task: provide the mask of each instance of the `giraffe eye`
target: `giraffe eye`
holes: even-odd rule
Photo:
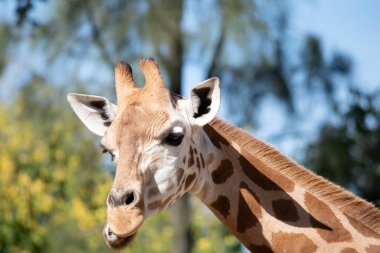
[[[180,145],[184,136],[184,133],[180,132],[181,133],[171,133],[166,137],[165,142],[165,143],[170,145],[172,146],[176,146]]]

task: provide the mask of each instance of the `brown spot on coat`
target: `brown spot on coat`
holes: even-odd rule
[[[159,190],[157,186],[155,185],[156,186],[152,186],[148,191],[148,198],[151,198],[155,196],[159,193]]]
[[[380,246],[375,245],[371,245],[368,247],[366,247],[366,252],[369,253],[379,253],[380,251]]]
[[[191,174],[186,177],[185,184],[185,189],[188,190],[191,185],[194,181],[196,174],[194,173],[192,174]]]
[[[243,171],[251,181],[265,190],[278,191],[282,191],[282,189],[276,184],[261,172],[248,161],[245,157],[241,156],[239,158],[240,165]]]
[[[345,248],[339,253],[358,253],[358,251],[352,248]]]
[[[269,247],[265,245],[257,245],[251,244],[247,247],[251,252],[256,253],[256,252],[263,253],[273,253],[273,250]]]
[[[306,191],[305,196],[305,204],[308,210],[311,215],[311,225],[316,228],[318,233],[325,241],[329,243],[336,242],[341,242],[352,241],[352,237],[350,233],[345,229],[339,220],[329,206],[312,195]],[[331,229],[321,228],[319,221],[325,225]]]
[[[160,210],[166,207],[166,206],[170,201],[172,196],[169,197],[163,201],[155,201],[148,204],[148,208],[151,210],[153,210],[160,209]]]
[[[179,185],[182,179],[184,174],[184,170],[181,168],[179,168],[176,172],[176,176],[178,186]]]
[[[196,165],[198,169],[202,168],[200,166],[200,161],[198,157],[196,157]]]
[[[155,201],[153,202],[148,204],[148,209],[153,210],[155,210],[161,207],[161,201]]]
[[[280,199],[278,200],[274,200],[272,203],[272,207],[277,219],[278,219],[284,222],[294,222],[300,219],[299,218],[299,217],[297,209],[295,205],[292,200],[286,199]]]
[[[304,253],[311,253],[316,251],[317,250],[317,246],[315,245],[313,241],[303,234],[297,233],[291,233],[279,232],[277,233],[273,233],[272,236],[272,242],[273,250],[274,252],[291,253],[297,253],[295,252]]]
[[[258,181],[260,183],[259,186],[266,190],[280,190],[286,192],[292,192],[295,187],[295,183],[291,180],[274,169],[270,167],[265,163],[243,149],[240,154],[243,157],[240,159],[242,167],[245,168],[245,173],[251,175],[250,179],[254,182]],[[255,180],[251,179],[256,177],[254,176],[259,176],[259,178]],[[259,166],[260,170],[257,169]],[[252,169],[254,171],[249,171]]]
[[[237,225],[237,231],[240,233],[244,233],[248,229],[255,226],[259,222],[258,218],[262,216],[261,206],[260,206],[258,197],[256,196],[254,192],[249,189],[246,183],[242,182],[240,185],[239,200],[238,206]]]
[[[227,159],[223,159],[221,162],[220,166],[215,170],[212,173],[212,180],[213,180],[215,184],[221,184],[226,182],[228,178],[230,178],[233,173],[233,169],[231,161]]]
[[[223,196],[219,196],[217,200],[211,204],[211,208],[212,207],[216,210],[226,219],[227,219],[227,217],[230,213],[230,202],[228,198],[229,197]]]
[[[205,163],[202,153],[200,153],[200,156],[202,168],[205,168]]]
[[[190,146],[189,152],[188,167],[192,167],[194,164],[194,156],[192,147]]]
[[[221,149],[221,144],[225,145],[226,146],[230,145],[229,142],[218,133],[217,133],[215,129],[208,124],[204,126],[203,125],[203,129],[209,138],[212,143],[216,148]]]
[[[369,228],[362,224],[358,221],[354,219],[349,216],[346,215],[346,217],[351,225],[361,234],[367,237],[371,237],[373,238],[380,239],[380,235],[375,232]]]
[[[185,164],[186,164],[186,154],[183,158],[182,163]]]

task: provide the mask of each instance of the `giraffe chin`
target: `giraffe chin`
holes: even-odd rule
[[[120,249],[124,248],[130,244],[133,241],[137,234],[137,231],[134,233],[128,236],[123,237],[115,234],[108,228],[105,228],[103,231],[103,236],[108,246],[114,249]]]

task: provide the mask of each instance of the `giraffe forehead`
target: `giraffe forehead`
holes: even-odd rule
[[[174,133],[179,133],[184,131],[184,127],[183,124],[178,124],[181,117],[178,117],[178,113],[173,104],[168,93],[162,92],[155,94],[151,94],[148,92],[139,91],[141,93],[131,97],[127,103],[117,113],[118,123],[120,131],[125,132],[124,134],[135,135],[135,137],[148,137],[148,139],[153,138],[167,130],[169,130]]]
[[[161,108],[156,108],[141,106],[133,106],[130,108],[126,108],[122,116],[121,120],[117,122],[119,128],[120,134],[121,139],[129,137],[136,140],[138,139],[143,140],[152,140],[158,138],[161,133],[170,125],[170,118],[169,113],[165,110]]]
[[[126,108],[121,114],[120,110],[118,116],[108,128],[101,142],[104,147],[111,151],[115,151],[119,150],[123,147],[132,146],[136,147],[148,141],[158,139],[162,134],[171,124],[169,114],[163,110],[158,110],[154,111],[138,108]],[[132,150],[128,148],[130,152]]]

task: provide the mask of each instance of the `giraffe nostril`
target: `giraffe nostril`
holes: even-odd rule
[[[108,206],[112,208],[114,207],[125,206],[129,206],[134,203],[137,202],[138,198],[134,191],[126,191],[123,195],[115,196],[114,193],[110,193],[107,198],[107,202]]]
[[[123,202],[127,205],[130,205],[134,200],[135,199],[134,194],[133,192],[128,192],[125,197],[125,201]]]
[[[109,228],[107,234],[108,236],[112,236],[113,234]]]
[[[115,206],[116,201],[113,195],[109,194],[107,198],[107,202],[109,206]]]

